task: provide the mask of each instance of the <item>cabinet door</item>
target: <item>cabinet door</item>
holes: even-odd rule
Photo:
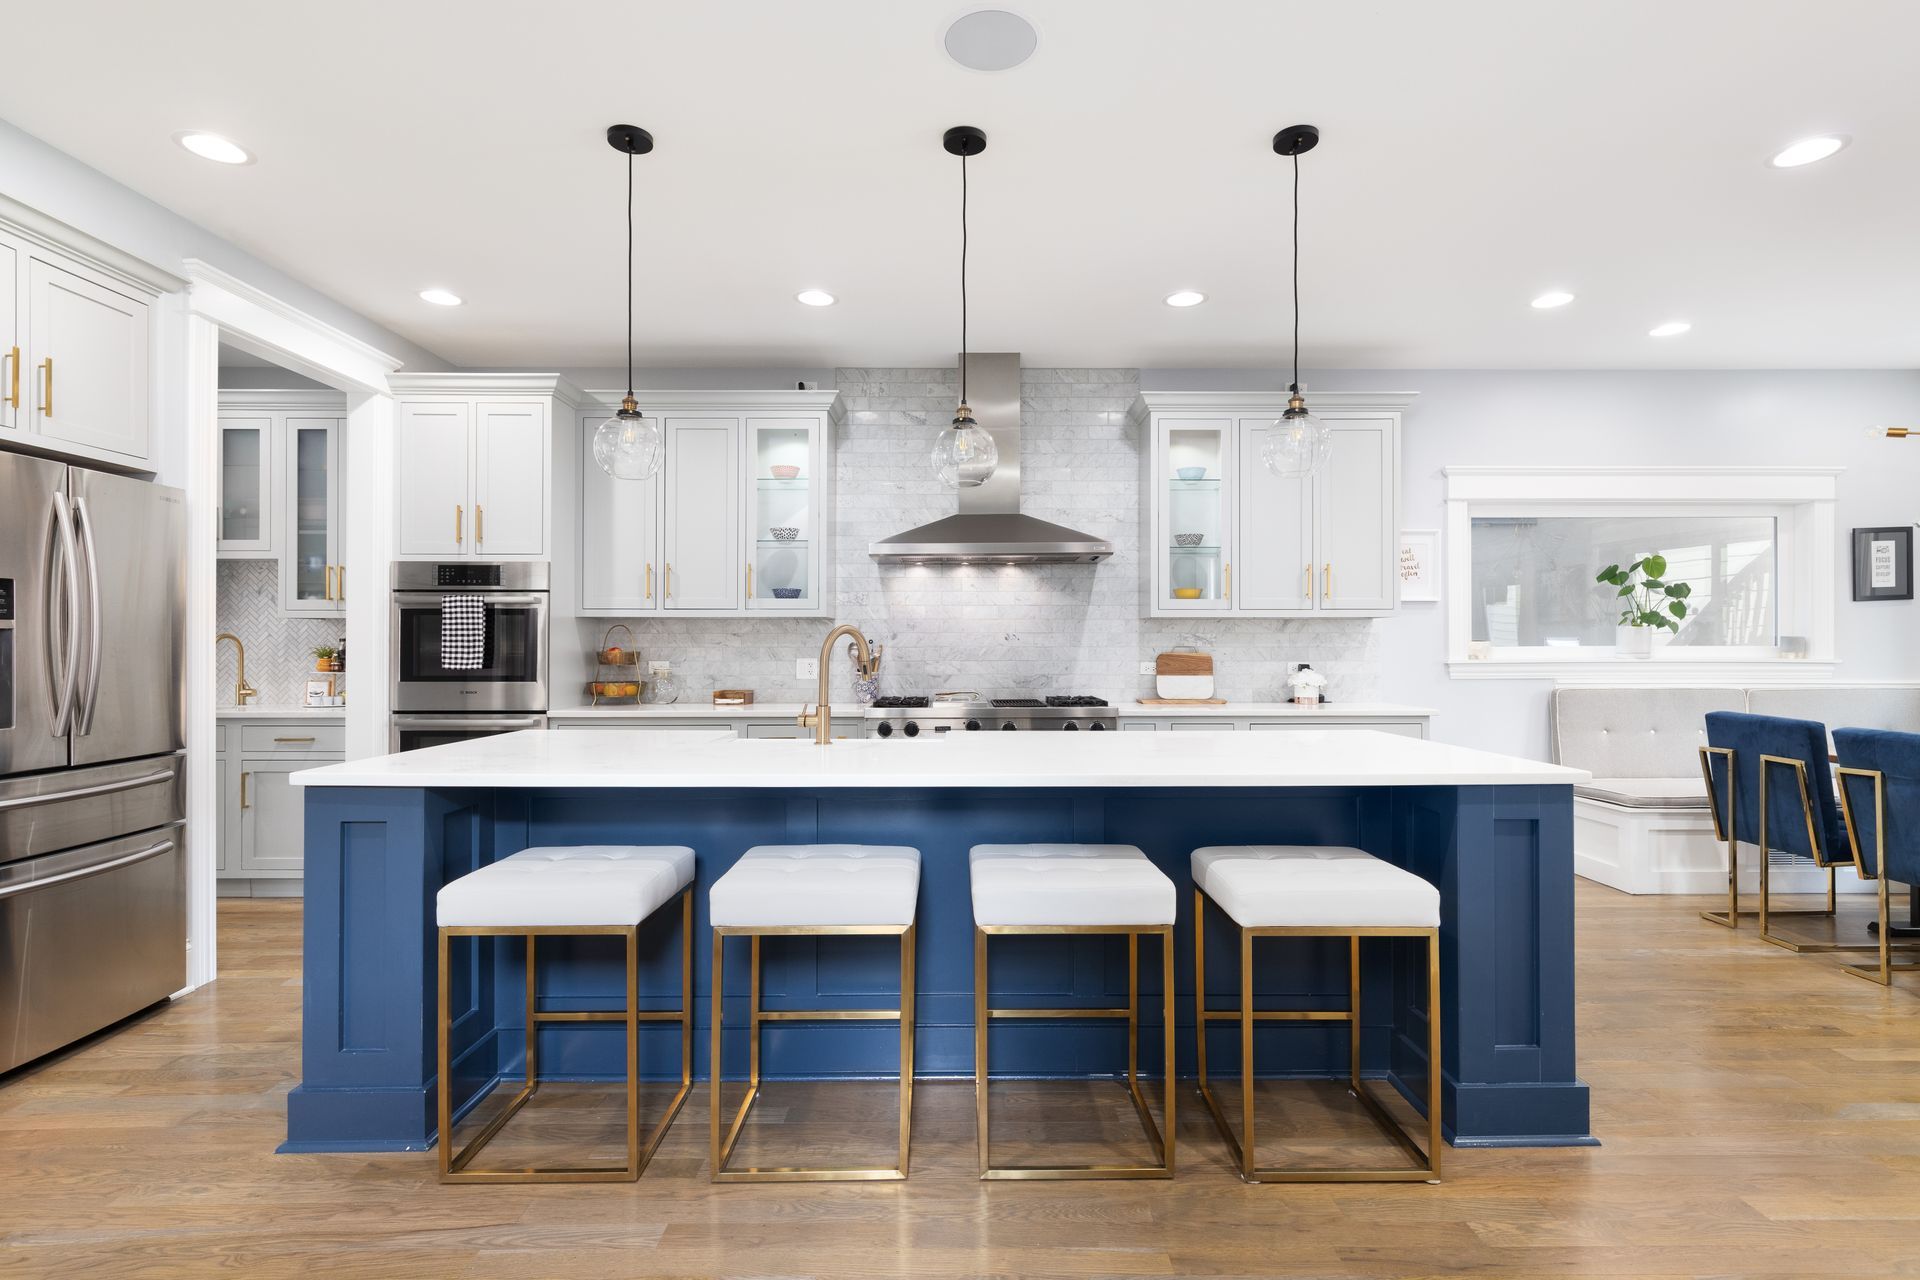
[[[1332,449],[1319,481],[1319,556],[1321,571],[1319,603],[1322,612],[1384,612],[1393,610],[1398,596],[1395,572],[1397,460],[1393,419],[1344,419],[1332,423]]]
[[[546,555],[548,469],[550,453],[546,406],[538,403],[515,402],[481,403],[476,409],[476,464],[472,540],[473,553],[482,557],[521,556],[536,557]]]
[[[338,418],[286,417],[286,510],[281,579],[282,607],[289,615],[330,616],[344,613],[342,559],[341,444],[344,435]]]
[[[471,407],[464,403],[409,402],[399,405],[397,456],[398,555],[455,557],[469,553],[472,542]]]
[[[268,416],[221,416],[219,420],[221,469],[219,526],[217,552],[223,555],[238,553],[269,554],[274,550],[273,467],[273,419]]]
[[[1234,606],[1241,611],[1258,611],[1265,614],[1311,614],[1315,609],[1316,572],[1313,562],[1314,483],[1311,477],[1281,477],[1268,470],[1261,455],[1267,432],[1275,426],[1277,419],[1239,419],[1238,449],[1238,581]]]
[[[806,418],[747,418],[745,430],[744,502],[747,515],[745,534],[748,544],[746,606],[755,611],[816,610],[819,604],[824,510],[820,421]]]
[[[662,479],[664,492],[663,569],[664,608],[671,610],[738,610],[741,606],[745,567],[739,553],[740,423],[737,418],[684,418],[664,418],[665,456]]]
[[[580,609],[586,615],[650,613],[659,610],[662,587],[658,551],[661,491],[661,475],[644,480],[626,480],[609,475],[592,459],[591,438],[607,415],[600,413],[581,419],[581,486]]]
[[[1167,611],[1221,613],[1232,608],[1233,494],[1228,478],[1233,468],[1233,424],[1230,419],[1157,419],[1155,429],[1154,483],[1159,489],[1153,523],[1156,546],[1156,608]]]
[[[53,263],[35,258],[30,260],[30,295],[28,325],[33,429],[49,438],[98,448],[144,461],[148,455],[148,305]]]
[[[288,782],[291,773],[335,761],[319,758],[296,759],[242,755],[239,759],[242,800],[239,864],[228,869],[242,876],[297,876],[303,868],[303,791]]]
[[[0,242],[0,439],[21,428],[28,416],[22,407],[27,404],[29,381],[25,368],[26,353],[23,349],[24,340],[19,328],[21,309],[18,305],[20,255],[12,243]]]

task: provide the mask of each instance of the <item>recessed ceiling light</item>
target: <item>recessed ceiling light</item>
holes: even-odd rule
[[[1184,308],[1198,305],[1206,300],[1206,294],[1192,290],[1180,290],[1169,294],[1165,299],[1166,305],[1178,308]]]
[[[1531,301],[1531,306],[1536,309],[1555,309],[1571,303],[1574,299],[1574,295],[1568,292],[1557,290],[1553,290],[1541,294]]]
[[[1834,155],[1848,144],[1850,139],[1844,135],[1825,135],[1803,139],[1795,142],[1773,156],[1771,162],[1772,167],[1785,168],[1798,167],[1816,162]]]
[[[185,130],[174,133],[173,138],[181,147],[202,158],[225,165],[243,165],[252,163],[255,157],[244,148],[229,139],[217,134],[196,130]]]
[[[837,300],[834,294],[818,289],[807,289],[795,294],[796,300],[805,305],[813,307],[824,307],[834,305]]]
[[[1687,333],[1691,328],[1690,322],[1682,321],[1669,321],[1655,327],[1649,331],[1649,336],[1660,338],[1675,336]]]
[[[462,305],[463,299],[458,295],[448,290],[441,288],[430,288],[420,291],[418,296],[424,301],[434,305],[450,307]]]

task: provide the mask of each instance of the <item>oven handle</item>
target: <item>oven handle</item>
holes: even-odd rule
[[[542,714],[495,716],[463,714],[440,715],[423,713],[394,713],[393,722],[396,727],[407,729],[489,729],[512,730],[538,729],[544,726],[545,718]]]
[[[514,593],[477,591],[470,594],[478,594],[489,607],[527,607],[546,608],[550,597],[547,593]],[[394,592],[393,599],[395,606],[401,608],[439,608],[447,595],[467,594],[457,591],[433,592]]]

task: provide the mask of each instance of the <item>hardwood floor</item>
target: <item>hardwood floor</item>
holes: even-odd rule
[[[1459,1276],[1879,1276],[1920,1274],[1920,981],[1907,974],[1892,992],[1843,974],[1835,956],[1797,955],[1699,920],[1703,899],[1635,899],[1580,882],[1580,1072],[1593,1088],[1598,1149],[1448,1151],[1444,1186],[1242,1186],[1189,1089],[1180,1095],[1180,1178],[1170,1183],[982,1184],[973,1179],[971,1088],[933,1083],[917,1090],[913,1179],[903,1185],[712,1186],[706,1181],[704,1092],[698,1093],[637,1186],[440,1187],[429,1155],[276,1156],[286,1092],[298,1073],[298,903],[234,900],[221,903],[222,979],[211,988],[0,1083],[0,1276],[633,1276]],[[1047,1134],[1121,1152],[1139,1131],[1118,1087],[1009,1085],[995,1093],[996,1154],[1018,1159],[1020,1135]],[[766,1142],[887,1139],[891,1089],[772,1085],[761,1103]],[[617,1134],[613,1097],[561,1085],[523,1116],[542,1138],[603,1145]],[[1315,1122],[1349,1120],[1335,1093],[1319,1092]],[[1280,1140],[1277,1098],[1262,1117]]]

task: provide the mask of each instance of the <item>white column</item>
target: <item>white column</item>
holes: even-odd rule
[[[185,319],[186,458],[184,484],[187,495],[187,608],[184,631],[188,882],[188,990],[213,981],[217,966],[216,906],[219,805],[214,767],[216,726],[215,663],[217,548],[219,496],[218,443],[218,325],[203,316],[190,313]]]
[[[395,524],[394,454],[395,406],[390,395],[349,393],[346,446],[345,565],[348,581],[346,631],[348,658],[347,690],[346,759],[351,760],[389,753],[391,628],[389,598]]]

